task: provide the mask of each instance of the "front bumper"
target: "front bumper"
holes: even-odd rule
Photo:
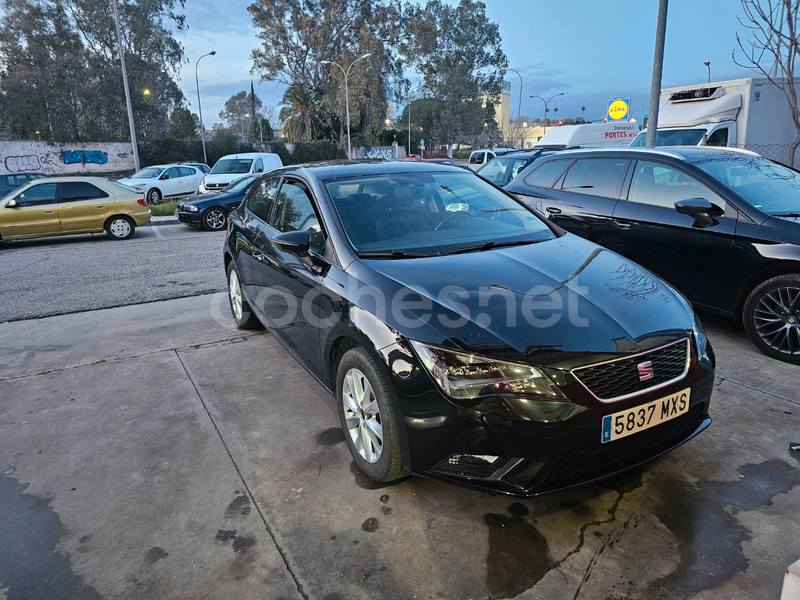
[[[649,462],[690,440],[708,427],[711,422],[708,412],[714,380],[713,352],[709,344],[707,355],[699,360],[692,348],[691,365],[684,377],[674,383],[641,393],[617,402],[603,403],[589,397],[589,392],[577,382],[562,388],[571,401],[588,407],[586,411],[560,423],[547,423],[500,417],[500,411],[467,409],[450,402],[429,381],[427,386],[419,378],[427,373],[393,382],[404,417],[410,467],[414,473],[488,491],[523,497],[530,497],[601,479]],[[626,437],[606,443],[601,443],[602,417],[662,398],[687,388],[691,388],[689,409],[685,414]]]
[[[198,226],[202,224],[202,212],[191,212],[176,210],[174,215],[178,218],[179,222],[192,226]]]

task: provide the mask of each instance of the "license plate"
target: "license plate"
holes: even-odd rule
[[[690,387],[681,391],[654,401],[612,414],[604,417],[602,422],[601,443],[607,443],[631,435],[682,415],[688,411],[690,402]]]

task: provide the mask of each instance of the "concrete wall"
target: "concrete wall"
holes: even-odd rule
[[[85,143],[54,143],[28,140],[26,141],[0,141],[0,174],[23,172],[41,172],[53,175],[70,175],[113,172],[131,170],[135,167],[130,143],[89,142]]]

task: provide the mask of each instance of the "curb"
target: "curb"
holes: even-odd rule
[[[157,226],[177,224],[179,223],[178,217],[168,216],[155,216],[150,218],[150,226]]]

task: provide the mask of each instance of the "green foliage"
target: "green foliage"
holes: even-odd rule
[[[196,138],[199,127],[199,118],[188,109],[181,107],[174,109],[170,117],[170,126],[165,137],[178,140],[188,140]]]
[[[231,132],[239,135],[243,132],[249,131],[251,121],[253,121],[263,106],[262,101],[253,93],[249,94],[247,91],[242,90],[229,98],[225,103],[224,108],[219,114],[220,118],[226,121]]]
[[[283,136],[290,141],[308,141],[319,139],[323,136],[324,126],[317,96],[307,87],[299,83],[294,83],[287,88],[282,98],[282,108],[279,113],[279,117],[283,123]]]
[[[268,142],[274,139],[274,132],[269,120],[260,116],[259,118],[252,120],[249,132],[249,141],[254,142]]]

